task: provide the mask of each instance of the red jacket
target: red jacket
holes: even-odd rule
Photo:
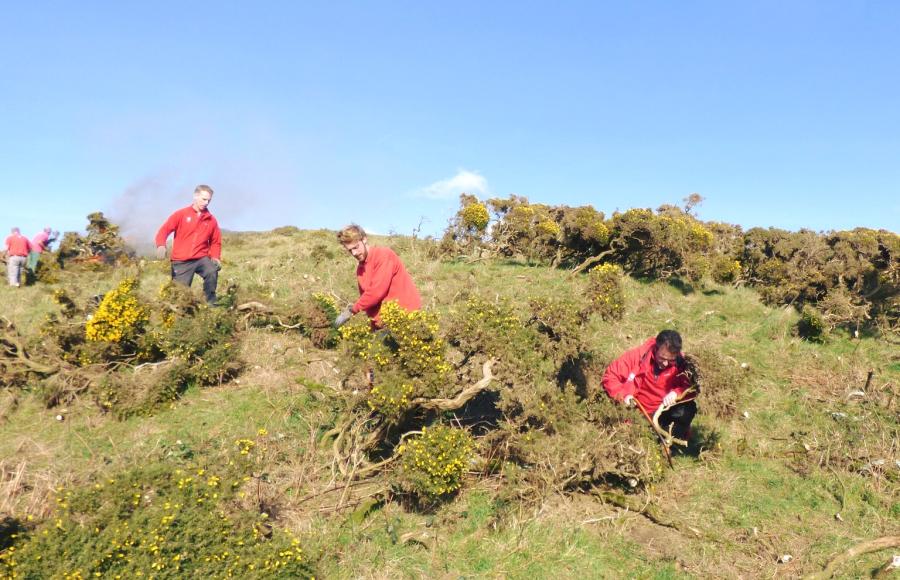
[[[20,234],[10,234],[5,241],[5,245],[9,256],[19,256],[23,257],[29,254],[31,247],[29,240],[24,236]]]
[[[409,311],[421,309],[421,299],[413,280],[406,270],[402,262],[395,252],[385,247],[370,247],[366,260],[358,265],[356,274],[361,298],[351,307],[353,314],[364,310],[376,327],[382,326],[379,314],[382,302],[396,300],[401,307]]]
[[[667,392],[674,391],[679,395],[691,386],[690,381],[684,372],[683,359],[679,356],[675,364],[671,364],[660,372],[658,376],[654,376],[653,353],[656,338],[650,338],[642,345],[627,351],[608,366],[602,379],[602,384],[609,395],[620,402],[628,395],[634,396],[643,406],[648,413],[653,414],[659,406]]]
[[[165,246],[168,236],[174,232],[175,236],[171,256],[171,261],[181,261],[197,259],[205,257],[220,259],[221,255],[221,233],[217,221],[209,211],[205,210],[198,215],[192,206],[188,206],[173,213],[160,228],[156,234],[155,243],[157,247]]]

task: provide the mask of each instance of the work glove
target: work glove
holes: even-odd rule
[[[631,395],[626,395],[623,400],[623,403],[626,407],[630,408],[631,407],[635,407],[637,403],[635,398]]]
[[[158,246],[156,250],[156,253],[157,259],[161,260],[165,259],[166,255],[166,247],[164,246]]]
[[[214,263],[216,266],[217,271],[221,270],[222,268],[222,264],[220,259],[216,258],[211,258],[211,259]]]
[[[351,307],[348,306],[338,315],[334,322],[334,327],[338,328],[345,324],[352,316],[353,314]]]
[[[672,406],[676,402],[677,396],[677,392],[672,391],[667,393],[663,399],[662,404],[663,408],[667,408]]]

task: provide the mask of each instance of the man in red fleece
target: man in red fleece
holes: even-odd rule
[[[397,254],[388,248],[369,246],[365,231],[355,223],[340,229],[336,238],[358,262],[356,273],[360,297],[355,303],[345,309],[336,319],[335,326],[340,327],[355,313],[364,311],[371,320],[373,328],[381,328],[382,324],[379,314],[383,302],[394,300],[403,308],[409,311],[421,309],[421,301],[417,288]]]
[[[685,365],[681,355],[682,339],[678,332],[671,330],[663,330],[654,338],[650,338],[642,345],[627,351],[608,366],[602,379],[602,383],[609,396],[627,406],[633,406],[638,402],[651,417],[661,405],[666,409],[659,417],[659,425],[667,431],[672,424],[672,436],[681,439],[688,439],[691,422],[697,411],[696,402],[692,401],[674,405],[678,399],[691,385],[690,381],[684,371]]]
[[[8,280],[9,286],[20,287],[21,283],[21,274],[27,260],[31,245],[28,239],[20,233],[19,227],[13,227],[10,234],[5,241],[5,249],[7,265]]]
[[[158,259],[164,259],[166,255],[166,240],[170,234],[175,233],[171,256],[171,272],[173,280],[190,287],[195,273],[202,278],[205,297],[209,304],[215,304],[218,272],[221,268],[221,232],[217,221],[207,209],[213,194],[212,188],[207,185],[198,185],[194,191],[192,204],[173,213],[160,228],[156,235],[155,241]]]

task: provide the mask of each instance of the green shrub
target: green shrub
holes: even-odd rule
[[[423,427],[420,435],[409,437],[396,449],[401,459],[397,474],[398,485],[404,490],[421,496],[428,499],[435,499],[455,493],[462,485],[462,477],[468,469],[474,456],[475,442],[466,430],[445,426]]]
[[[802,338],[814,342],[824,342],[827,331],[827,325],[821,313],[813,307],[809,305],[804,305],[801,311],[799,320],[797,326],[798,335]]]
[[[90,485],[74,489],[56,488],[56,512],[29,533],[19,535],[13,545],[0,554],[0,576],[12,578],[38,578],[233,577],[238,578],[311,577],[312,569],[298,539],[272,527],[270,514],[244,511],[238,507],[252,469],[248,458],[252,448],[239,440],[230,455],[213,465],[182,462],[154,464],[98,479]]]
[[[589,280],[587,294],[589,301],[588,310],[597,314],[604,320],[619,320],[624,316],[625,308],[625,301],[623,287],[623,280],[624,274],[620,266],[606,263],[596,266],[589,271]]]

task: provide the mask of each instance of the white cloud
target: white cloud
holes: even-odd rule
[[[461,168],[453,177],[443,180],[435,182],[414,192],[412,196],[434,199],[441,199],[454,198],[463,193],[482,196],[488,194],[489,190],[488,184],[485,177],[475,172],[469,171]]]

